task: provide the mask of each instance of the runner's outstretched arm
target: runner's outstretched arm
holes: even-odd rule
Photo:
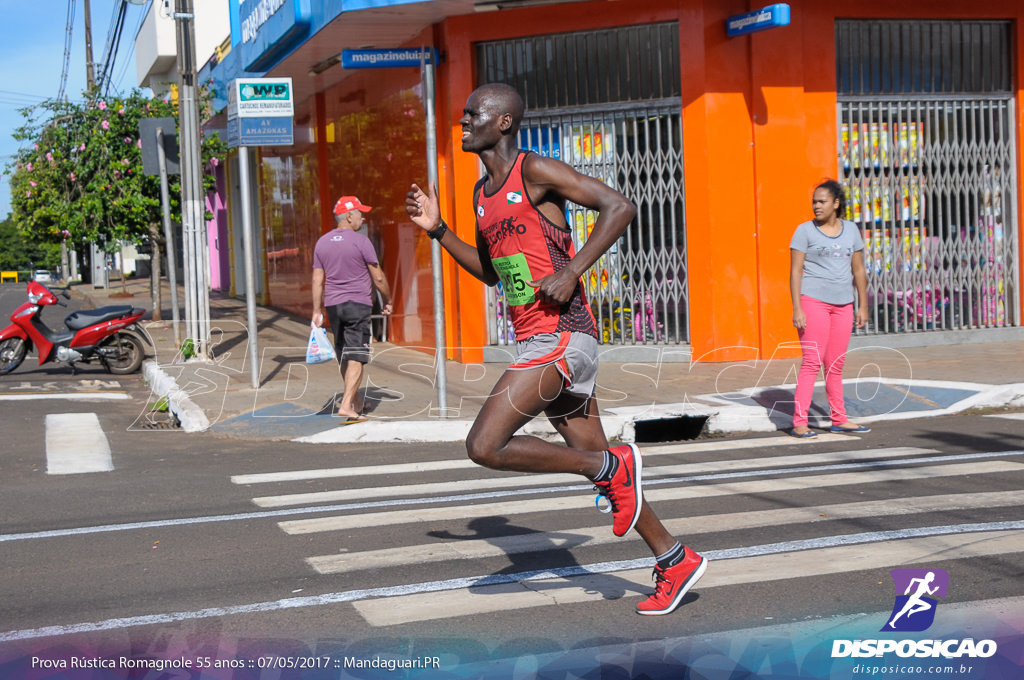
[[[499,279],[488,258],[481,253],[486,253],[486,247],[480,243],[470,244],[463,241],[451,230],[446,230],[438,241],[458,264],[471,274],[489,286],[495,286]],[[440,215],[439,203],[436,186],[430,186],[431,192],[429,196],[414,183],[407,195],[406,210],[413,222],[429,233],[441,227],[443,221]]]

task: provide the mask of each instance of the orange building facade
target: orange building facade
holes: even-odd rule
[[[662,319],[635,299],[628,319],[611,307],[607,344],[688,347],[694,361],[737,361],[798,355],[789,294],[789,240],[796,225],[810,218],[811,189],[825,177],[838,177],[869,192],[873,186],[889,187],[890,200],[874,210],[878,226],[889,224],[885,237],[859,214],[866,235],[877,234],[868,258],[877,256],[876,344],[907,334],[1011,332],[1020,328],[1022,176],[1024,5],[1017,0],[868,0],[853,4],[827,0],[790,1],[790,25],[739,37],[725,35],[728,17],[760,8],[759,4],[713,0],[608,0],[554,4],[428,18],[411,38],[387,47],[433,45],[442,55],[436,82],[438,173],[443,216],[463,240],[474,241],[475,220],[471,190],[482,172],[476,156],[461,151],[459,120],[465,100],[483,78],[481,44],[657,24],[671,27],[677,52],[664,59],[678,69],[677,91],[670,98],[681,129],[679,190],[682,215],[656,218],[673,226],[682,256],[672,275],[683,292]],[[302,316],[310,313],[310,273],[313,242],[334,225],[330,210],[338,195],[354,194],[376,208],[369,216],[369,229],[395,296],[395,313],[389,322],[388,341],[432,351],[435,337],[430,242],[404,215],[404,196],[410,184],[427,182],[426,135],[420,75],[414,68],[312,73],[332,52],[364,46],[380,26],[367,11],[340,14],[266,72],[267,76],[291,75],[295,82],[296,145],[261,149],[258,200],[264,259],[264,301]],[[927,91],[908,104],[906,93],[883,93],[891,102],[863,104],[856,95],[844,98],[840,23],[893,22],[904,25],[934,22],[940,41],[944,25],[966,21],[996,30],[1002,41],[974,38],[981,55],[996,50],[1009,70],[1001,81],[981,83],[978,97]],[[939,181],[920,178],[912,140],[930,126],[927,112],[941,105],[945,122],[964,99],[984,112],[994,96],[998,108],[982,117],[1000,122],[993,133],[1001,166],[978,160],[979,172],[999,183],[997,208],[973,197],[985,190],[966,181],[954,206],[934,193]],[[482,362],[495,342],[495,315],[501,311],[483,285],[444,255],[443,272],[448,359],[463,362]],[[899,60],[865,32],[863,63],[882,64]],[[854,157],[857,142],[876,145],[870,171]],[[965,283],[965,271],[995,262],[999,265]],[[391,8],[414,22],[416,2]],[[661,287],[664,270],[651,269],[647,285]],[[641,242],[650,250],[667,249],[663,236]],[[956,175],[945,160],[932,174]],[[656,171],[646,171],[638,182],[654,185]],[[619,137],[617,152],[625,153],[632,137]],[[929,192],[927,218],[918,191]],[[616,325],[616,315],[632,328],[627,334]],[[908,205],[899,224],[900,198]],[[999,309],[989,318],[984,305]],[[574,73],[556,76],[569,83]]]

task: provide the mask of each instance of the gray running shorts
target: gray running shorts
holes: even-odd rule
[[[598,343],[596,338],[586,333],[575,332],[540,333],[516,344],[518,356],[516,362],[509,366],[509,370],[524,370],[554,363],[564,379],[564,391],[582,398],[589,398],[594,394],[598,369]]]

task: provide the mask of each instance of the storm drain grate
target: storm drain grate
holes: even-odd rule
[[[701,435],[709,418],[706,414],[698,416],[681,416],[661,419],[637,421],[635,425],[635,442],[640,443],[655,443],[697,439]]]
[[[181,424],[177,416],[170,412],[164,413],[156,412],[152,412],[139,419],[135,424],[133,429],[150,430],[181,430]]]

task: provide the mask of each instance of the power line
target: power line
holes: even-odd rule
[[[0,106],[4,107],[21,108],[31,107],[45,101],[46,97],[37,95],[5,90],[0,90]]]
[[[23,98],[38,100],[43,100],[47,98],[45,96],[19,92],[15,91],[4,90],[0,89],[0,96],[13,96]]]
[[[65,98],[65,94],[70,60],[74,22],[75,4],[76,0],[68,0],[67,21],[66,28],[65,45],[62,70],[57,99],[59,101]]]
[[[101,73],[98,82],[98,89],[106,94],[109,90],[115,60],[120,47],[127,7],[125,0],[118,0],[115,4],[104,53]]]
[[[124,60],[124,64],[117,78],[116,83],[117,91],[121,91],[124,78],[128,69],[134,63],[130,57]],[[147,2],[141,9],[134,33],[136,39],[149,10],[150,2]],[[134,40],[129,55],[134,55]]]

